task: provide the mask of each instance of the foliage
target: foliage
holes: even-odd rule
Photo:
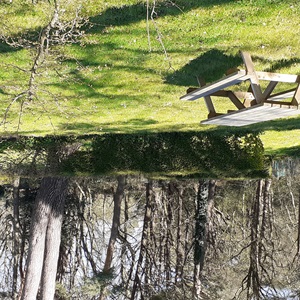
[[[67,290],[61,283],[57,282],[56,281],[56,285],[55,298],[57,300],[67,300],[71,299],[69,294]]]
[[[94,165],[94,169],[96,173],[118,171],[128,172],[135,171],[147,173],[176,174],[196,174],[204,176],[218,177],[245,176],[257,176],[259,172],[264,171],[263,148],[257,135],[250,133],[221,135],[192,132],[182,133],[178,132],[167,133],[124,135],[125,134],[104,135],[99,138],[94,139],[92,146],[93,147],[91,159]],[[253,143],[247,143],[248,139],[253,139]]]
[[[263,146],[259,137],[259,133],[247,132],[224,133],[214,132],[174,132],[139,134],[114,134],[83,136],[58,136],[34,137],[2,138],[0,145],[0,153],[2,172],[5,173],[41,176],[43,174],[66,174],[70,175],[89,174],[132,173],[139,172],[162,176],[200,176],[217,178],[266,176],[266,167],[263,155]],[[51,164],[49,157],[55,158],[56,164]]]

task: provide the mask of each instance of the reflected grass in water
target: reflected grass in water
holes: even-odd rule
[[[264,177],[267,175],[263,153],[263,147],[258,133],[248,132],[242,132],[228,133],[216,131],[206,133],[200,132],[178,132],[127,134],[115,134],[76,136],[17,137],[7,138],[2,138],[0,146],[1,156],[1,167],[2,173],[9,173],[38,176],[48,174],[60,175],[64,174],[71,175],[92,175],[126,173],[141,173],[154,174],[162,176],[196,176],[208,178]]]

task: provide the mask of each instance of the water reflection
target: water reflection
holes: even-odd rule
[[[272,177],[240,179],[236,177],[261,174],[266,175],[260,144],[253,146],[258,137],[254,135],[232,136],[220,136],[210,140],[199,134],[192,133],[183,140],[172,135],[145,137],[120,135],[113,139],[109,137],[53,138],[34,139],[28,138],[3,140],[1,144],[2,159],[1,163],[3,175],[0,188],[0,262],[1,266],[0,283],[1,299],[36,299],[36,293],[39,299],[56,299],[150,299],[299,299],[300,218],[299,209],[299,162],[289,159],[272,162]],[[235,180],[208,176],[211,167],[213,175],[230,174]],[[183,176],[183,166],[188,166],[188,176]],[[70,176],[70,174],[87,173],[91,176]],[[195,177],[196,174],[206,174],[206,177]],[[156,176],[161,171],[164,177]],[[213,157],[219,165],[213,164]],[[220,167],[228,167],[223,172]],[[148,169],[148,174],[141,173]],[[107,175],[113,172],[117,175]]]
[[[171,132],[152,134],[117,134],[111,135],[70,137],[72,136],[50,136],[37,138],[33,137],[4,138],[0,139],[0,169],[3,174],[15,174],[24,176],[65,175],[92,175],[119,173],[148,173],[171,176],[193,176],[211,178],[263,177],[267,175],[263,154],[263,146],[258,133],[249,132],[248,131],[231,134],[225,132],[219,133],[185,132]]]
[[[58,261],[56,294],[58,299],[171,299],[247,299],[263,299],[267,289],[280,293],[289,291],[295,296],[299,291],[299,245],[298,218],[299,180],[294,178],[239,180],[203,180],[199,179],[171,180],[156,180],[141,176],[120,175],[116,177],[69,178]],[[32,244],[29,228],[36,220],[32,211],[37,209],[37,202],[53,196],[53,184],[58,184],[60,178],[45,179],[19,178],[1,185],[1,261],[0,292],[9,299],[23,288],[22,279],[30,272],[25,263],[27,255],[36,244]],[[39,220],[39,231],[44,226],[49,227],[55,214],[50,214],[45,224]],[[43,198],[39,193],[43,184]],[[45,253],[40,263],[44,265]]]

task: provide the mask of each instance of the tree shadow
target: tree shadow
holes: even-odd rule
[[[10,46],[6,43],[2,41],[0,41],[0,53],[1,53],[5,54],[3,53],[15,52],[19,50],[21,48],[17,48]]]
[[[286,59],[280,59],[271,63],[270,67],[267,68],[261,71],[270,72],[278,72],[278,70],[285,68],[289,68],[296,64],[300,64],[300,58],[296,57],[292,57],[294,58]],[[262,62],[265,62],[270,63],[270,61],[266,58],[259,56],[253,56],[253,58],[258,60]]]
[[[145,3],[139,3],[132,5],[122,5],[110,7],[103,11],[102,11],[97,15],[89,17],[89,24],[83,28],[88,33],[92,33],[102,31],[105,33],[105,28],[112,26],[121,26],[126,25],[144,20],[146,20],[147,10]],[[161,3],[157,3],[155,7],[155,12],[153,15],[154,18],[163,17],[170,15],[174,16],[185,13],[185,12],[198,7],[209,7],[215,5],[221,5],[235,1],[231,0],[213,0],[209,1],[203,0],[194,0],[190,1],[180,0],[175,1],[162,1]],[[23,38],[34,43],[38,40],[39,34],[42,28],[38,27],[33,30],[27,30],[26,32],[18,34]],[[10,52],[19,50],[21,48],[10,47],[3,39],[0,43],[0,53]],[[15,13],[23,14],[31,7],[28,3],[25,8]]]
[[[82,132],[86,131],[91,132],[91,131],[98,132],[104,131],[106,133],[118,133],[121,131],[127,134],[136,132],[147,131],[146,126],[153,125],[158,123],[158,121],[152,119],[134,118],[127,121],[121,121],[113,123],[114,122],[108,123],[100,123],[102,122],[96,123],[81,122],[77,123],[64,123],[60,124],[61,130],[71,132]]]
[[[147,8],[145,3],[138,3],[133,5],[122,5],[118,6],[110,7],[103,12],[99,13],[100,14],[89,18],[90,23],[92,26],[89,31],[88,28],[86,28],[88,32],[94,32],[105,29],[106,27],[113,26],[122,26],[137,22],[144,20],[146,21],[147,12]],[[190,1],[180,0],[175,1],[163,1],[156,3],[154,11],[153,18],[169,16],[174,16],[182,14],[190,10],[194,9],[198,7],[209,7],[215,5],[220,5],[232,2],[235,2],[232,0],[213,0],[209,1],[203,0],[194,0]],[[150,3],[149,9],[151,14],[153,8]]]
[[[7,94],[1,87],[0,89],[0,94],[2,94],[6,95]]]
[[[79,49],[80,45],[72,46],[77,47],[76,51],[80,51],[81,57],[79,58],[62,57],[59,62],[68,69],[67,77],[57,76],[58,81],[50,84],[48,84],[58,89],[71,89],[75,91],[79,90],[77,95],[83,95],[88,98],[92,97],[97,98],[101,97],[106,98],[106,95],[99,93],[99,89],[112,86],[115,88],[122,88],[126,85],[124,80],[121,85],[114,75],[117,71],[134,73],[143,72],[147,69],[147,73],[157,75],[157,70],[149,68],[146,69],[143,63],[146,58],[147,51],[138,49],[136,50],[125,48],[127,47],[118,48],[119,46],[111,42],[108,42],[101,45],[101,50],[99,51],[99,45],[85,45],[84,49]],[[94,76],[85,76],[82,71],[86,68],[91,68],[90,73],[94,72]],[[128,64],[128,60],[132,59],[133,55],[138,63]],[[104,56],[98,55],[100,51],[107,52]],[[130,98],[133,95],[122,95]]]
[[[300,156],[300,147],[294,146],[295,147],[284,148],[284,147],[277,149],[274,151],[273,151],[275,155],[287,157],[287,156],[293,158],[299,158]]]
[[[208,51],[196,58],[192,60],[182,68],[174,73],[170,74],[165,77],[165,82],[171,84],[183,86],[199,86],[197,78],[203,78],[207,82],[211,82],[220,78],[223,77],[228,69],[235,68],[242,64],[242,59],[240,55],[228,55],[217,49],[213,49]]]
[[[278,131],[282,131],[295,130],[300,129],[300,117],[293,117],[295,118],[290,118],[280,119],[253,124],[254,125],[245,126],[245,128],[252,128],[253,130],[266,131],[271,130]]]
[[[197,79],[197,77],[203,79],[207,82],[212,82],[221,78],[226,75],[226,72],[230,69],[234,69],[240,66],[244,68],[242,59],[240,54],[233,55],[229,55],[221,51],[216,49],[212,49],[192,60],[179,70],[174,72],[170,74],[165,77],[165,82],[171,84],[182,86],[199,86]],[[270,67],[260,71],[271,72],[275,72],[283,68],[288,68],[294,65],[300,63],[300,58],[293,58],[289,59],[282,59],[272,62]],[[258,60],[264,63],[270,64],[270,61],[266,58],[259,56],[252,56],[253,60]]]

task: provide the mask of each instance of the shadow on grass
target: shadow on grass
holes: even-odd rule
[[[300,156],[300,147],[298,146],[293,146],[295,147],[284,148],[286,147],[279,148],[275,150],[272,151],[273,155],[273,156],[278,157],[282,157],[299,158]]]
[[[199,86],[197,79],[197,77],[203,79],[207,82],[212,82],[221,78],[225,76],[226,72],[230,69],[234,69],[240,66],[243,68],[243,62],[241,57],[239,54],[235,55],[229,55],[221,51],[216,49],[212,49],[202,54],[198,57],[187,63],[184,67],[177,71],[173,73],[168,75],[165,79],[166,83],[178,85],[183,86]],[[292,58],[290,59],[282,59],[272,62],[270,67],[266,69],[260,71],[273,72],[277,72],[281,69],[290,67],[295,64],[300,64],[300,58]],[[253,60],[259,60],[263,62],[269,62],[268,58],[264,58],[259,56],[252,56]]]
[[[231,68],[236,68],[242,63],[242,59],[240,55],[232,56],[233,55],[228,55],[218,50],[214,49],[205,53],[194,59],[187,64],[179,70],[169,75],[165,79],[166,83],[184,86],[199,86],[197,81],[197,77],[202,78],[207,82],[210,82],[219,79],[224,76],[227,70]]]
[[[20,49],[18,48],[12,47],[7,44],[6,43],[2,41],[2,43],[0,40],[0,53],[5,53],[18,51]]]
[[[292,118],[275,120],[267,122],[259,123],[255,124],[252,126],[247,126],[248,129],[253,128],[251,129],[262,131],[260,132],[274,131],[278,132],[282,131],[286,131],[287,136],[289,135],[289,131],[295,130],[299,130],[300,128],[300,117],[295,117],[297,118]],[[299,157],[300,155],[300,146],[287,147],[288,146],[282,145],[276,149],[272,149],[272,155],[277,156],[284,156]],[[300,141],[300,136],[299,139]]]
[[[101,132],[102,130],[106,133],[117,133],[121,132],[126,133],[132,133],[136,132],[147,131],[146,126],[153,125],[159,123],[155,120],[151,119],[146,119],[137,118],[133,119],[129,119],[128,121],[111,123],[86,123],[82,122],[70,124],[71,123],[64,123],[59,126],[64,131],[74,132],[75,133],[87,131]]]
[[[286,59],[282,59],[272,62],[270,67],[263,70],[261,71],[270,72],[279,72],[277,71],[283,68],[287,68],[291,67],[296,64],[300,64],[300,58],[292,57],[294,58]],[[268,62],[270,61],[266,58],[265,58],[258,56],[253,56],[253,59],[255,59],[259,60],[263,62]]]
[[[147,11],[145,3],[139,3],[134,5],[121,5],[117,7],[110,7],[104,11],[100,11],[98,15],[90,17],[89,20],[90,25],[83,29],[87,32],[96,32],[110,26],[119,26],[131,24],[142,20],[146,20]],[[178,15],[197,7],[208,7],[214,5],[220,5],[232,2],[235,0],[213,0],[209,1],[203,0],[195,0],[189,1],[179,0],[175,2],[169,1],[156,4],[155,9],[154,17],[163,17],[169,15]],[[33,42],[37,42],[41,28],[36,28],[33,30],[28,30],[24,33],[18,34],[24,39]],[[0,44],[0,53],[4,53],[18,50],[18,48],[11,47],[2,41]],[[17,14],[24,14],[30,10],[30,6],[27,2],[26,9],[22,8],[15,12]],[[14,5],[14,1],[13,3],[9,5]]]
[[[105,29],[105,27],[114,26],[120,26],[127,25],[144,20],[146,21],[147,13],[147,8],[145,3],[139,3],[134,5],[121,5],[117,7],[111,7],[100,13],[99,15],[91,17],[89,20],[93,27],[87,32],[94,32]],[[215,5],[221,5],[234,2],[233,0],[213,0],[209,1],[203,0],[195,0],[189,1],[181,0],[173,1],[164,1],[156,3],[153,16],[155,18],[160,17],[164,17],[170,15],[174,16],[179,15],[197,7],[209,7]],[[150,3],[149,12],[151,12],[153,8]]]
[[[124,48],[120,49],[113,43],[106,43],[101,46],[100,52],[98,45],[86,45],[84,49],[78,49],[83,57],[79,59],[71,58],[66,58],[61,60],[62,63],[70,68],[68,75],[64,78],[60,77],[59,82],[50,84],[59,89],[71,89],[77,92],[77,95],[82,95],[88,98],[94,98],[105,97],[105,95],[99,92],[99,89],[110,87],[112,86],[117,89],[127,86],[127,84],[124,77],[122,83],[119,82],[119,77],[115,75],[117,72],[135,74],[147,71],[147,74],[157,74],[157,70],[146,68],[143,65],[146,52],[141,50],[134,51]],[[134,58],[137,63],[133,64],[128,64],[127,60],[133,59]],[[94,76],[86,76],[85,68],[90,68],[88,74]],[[104,51],[105,55],[101,56]]]
[[[251,128],[255,130],[264,131],[272,130],[277,131],[283,131],[300,129],[300,117],[297,117],[293,118],[279,119],[265,122],[254,124],[250,126],[246,126],[247,130]]]

